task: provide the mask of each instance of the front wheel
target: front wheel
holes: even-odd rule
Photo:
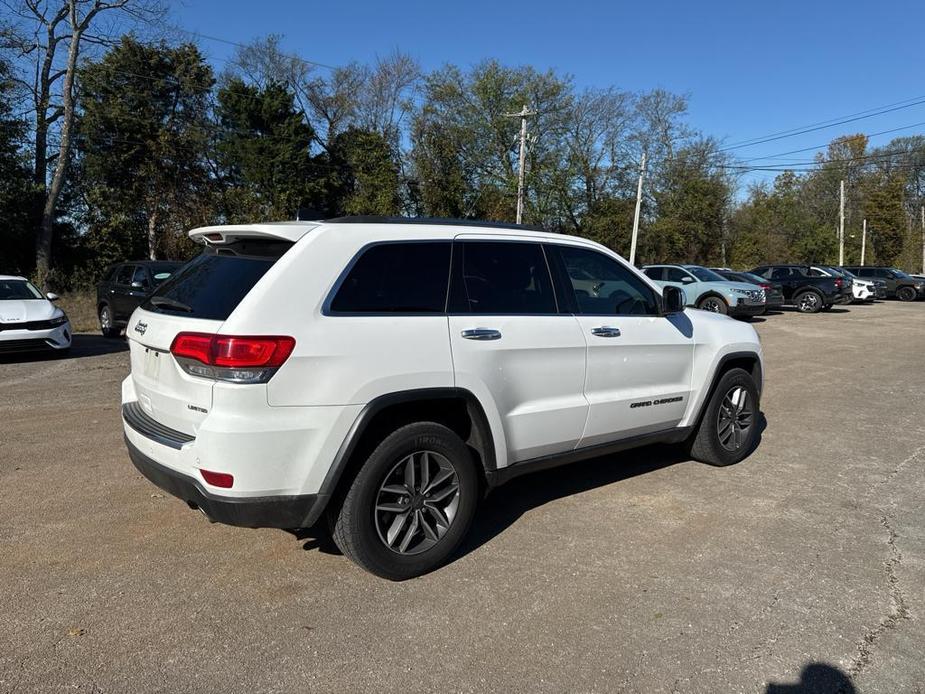
[[[107,338],[117,338],[120,334],[120,330],[116,327],[114,325],[111,309],[108,304],[103,304],[99,310],[98,316],[102,335]]]
[[[723,314],[728,314],[728,304],[722,298],[715,296],[709,296],[700,300],[697,305],[697,308],[707,311]]]
[[[458,546],[468,530],[477,505],[479,485],[471,453],[459,436],[445,426],[430,422],[418,422],[401,427],[385,438],[366,460],[350,487],[334,519],[333,539],[343,554],[371,573],[392,580],[403,580],[424,574],[440,566]]]
[[[897,298],[901,300],[901,301],[910,302],[915,300],[917,295],[916,291],[913,287],[905,286],[906,287],[901,287],[896,291]]]
[[[799,311],[805,313],[817,313],[823,309],[823,299],[819,293],[815,291],[809,290],[801,293],[795,297],[794,303]]]
[[[718,466],[726,466],[739,462],[751,452],[757,439],[758,433],[759,398],[755,381],[747,371],[735,367],[726,372],[721,378],[708,403],[690,447],[691,457],[702,462]]]

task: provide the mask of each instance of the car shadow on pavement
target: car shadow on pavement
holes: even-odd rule
[[[848,676],[836,667],[823,663],[811,663],[802,670],[799,682],[794,684],[781,684],[772,682],[768,684],[764,694],[856,694],[856,689]]]
[[[485,544],[511,526],[525,513],[553,501],[642,475],[691,460],[683,445],[655,444],[648,446],[568,464],[518,477],[490,492],[479,506],[471,527],[461,545],[446,563],[450,564]],[[326,522],[322,519],[312,528],[286,530],[303,543],[303,550],[317,550],[325,553],[340,554],[331,536]],[[767,421],[763,413],[759,412],[757,438],[746,459],[760,446],[763,433],[767,427]]]
[[[0,363],[24,363],[48,361],[96,356],[127,351],[129,346],[124,338],[105,338],[101,335],[89,334],[73,334],[71,349],[64,352],[48,350],[0,354]]]

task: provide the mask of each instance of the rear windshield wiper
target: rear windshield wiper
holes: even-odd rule
[[[186,304],[168,297],[162,296],[153,296],[148,300],[154,305],[160,307],[172,309],[188,313],[193,313],[193,308]]]

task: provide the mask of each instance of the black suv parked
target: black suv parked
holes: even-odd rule
[[[134,261],[115,265],[108,269],[102,280],[97,286],[97,312],[102,334],[106,337],[118,337],[135,309],[155,287],[169,277],[183,263],[171,261]]]
[[[781,285],[784,297],[784,303],[795,306],[799,311],[807,313],[816,313],[837,304],[850,302],[852,298],[851,289],[841,277],[813,277],[809,267],[804,265],[769,265],[755,268],[751,272]]]
[[[887,296],[897,298],[903,301],[911,301],[925,297],[925,280],[916,279],[902,271],[895,268],[870,266],[845,266],[845,269],[862,279],[874,281],[881,280],[885,282]]]

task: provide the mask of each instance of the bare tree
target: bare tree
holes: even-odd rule
[[[33,173],[35,184],[45,192],[40,224],[36,236],[36,279],[43,287],[47,288],[50,265],[53,230],[57,207],[70,161],[76,110],[78,63],[85,45],[107,45],[119,22],[104,20],[117,14],[130,24],[155,20],[164,13],[158,0],[2,0],[2,4],[11,12],[14,21],[4,31],[4,45],[14,51],[19,71],[16,81],[28,96],[34,115],[34,160]],[[49,179],[49,165],[53,168]]]

